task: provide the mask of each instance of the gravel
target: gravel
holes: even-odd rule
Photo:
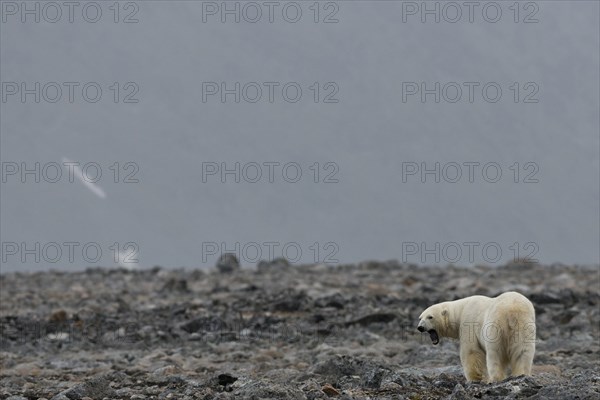
[[[9,273],[0,275],[0,399],[86,400],[91,399],[369,399],[600,399],[600,268],[596,266],[513,264],[500,267],[429,267],[401,264],[393,261],[334,266],[317,265],[291,266],[282,260],[253,269],[239,268],[236,260],[226,259],[210,271],[158,268],[135,270],[95,268],[80,272]],[[477,294],[492,296],[514,289],[529,297],[536,309],[538,337],[533,377],[514,377],[494,384],[466,383],[461,371],[457,342],[443,338],[438,346],[432,346],[427,335],[416,331],[417,316],[427,305]]]

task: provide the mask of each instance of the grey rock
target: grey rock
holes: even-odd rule
[[[534,378],[526,376],[522,376],[518,377],[511,377],[499,382],[489,384],[481,383],[472,383],[467,385],[467,392],[471,395],[478,398],[528,398],[537,394],[540,388],[542,387]]]
[[[378,389],[381,385],[382,380],[384,376],[389,370],[377,367],[374,367],[366,372],[363,377],[362,384],[363,387],[373,389]]]
[[[460,384],[456,384],[451,394],[444,399],[447,400],[470,400],[474,398],[470,396],[469,396],[467,392],[464,387]]]
[[[131,393],[133,393],[131,389],[128,387],[124,387],[126,388],[122,388],[115,391],[115,395],[118,397],[126,397],[128,398],[134,394]]]
[[[280,270],[284,270],[291,266],[288,260],[282,257],[279,257],[272,260],[273,261],[268,261],[262,260],[257,263],[257,268],[258,272],[262,273],[266,273],[273,272]]]
[[[71,400],[80,400],[85,397],[89,397],[93,399],[99,398],[101,399],[105,397],[111,397],[115,395],[115,391],[109,385],[110,382],[104,377],[95,377],[64,392],[64,395]]]
[[[361,387],[361,377],[356,375],[344,375],[338,379],[334,382],[336,386],[343,390],[352,390],[357,389]]]
[[[250,400],[259,399],[295,400],[304,400],[307,398],[303,391],[297,388],[286,385],[272,383],[267,381],[251,381],[232,392],[236,399],[246,399]]]
[[[316,364],[313,369],[313,373],[325,376],[334,383],[343,376],[351,375],[358,375],[359,371],[356,364],[354,363],[352,358],[345,356],[337,356]]]
[[[445,373],[441,373],[433,382],[433,385],[439,388],[456,389],[456,385],[460,385],[457,381],[457,377],[455,376],[449,375]]]

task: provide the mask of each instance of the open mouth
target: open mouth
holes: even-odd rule
[[[429,330],[428,332],[430,336],[430,338],[433,344],[436,345],[439,343],[439,338],[437,333],[436,330],[432,329],[433,330]]]

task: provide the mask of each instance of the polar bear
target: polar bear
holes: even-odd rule
[[[535,350],[535,311],[531,302],[522,294],[515,292],[506,292],[494,298],[479,295],[453,301],[443,302],[430,306],[420,315],[417,329],[421,332],[428,332],[434,345],[439,344],[439,336],[460,339],[460,359],[467,381],[478,381],[495,382],[507,378],[507,370],[510,366],[510,376],[531,375],[532,364]]]

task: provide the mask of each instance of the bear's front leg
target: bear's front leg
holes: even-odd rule
[[[460,353],[461,364],[462,364],[464,374],[468,382],[475,381],[482,381],[487,379],[486,356],[483,350],[476,345],[461,344]]]

